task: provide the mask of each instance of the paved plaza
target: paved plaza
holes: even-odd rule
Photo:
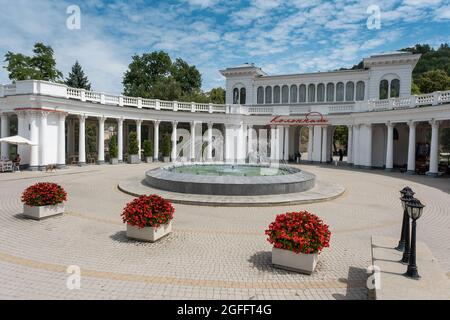
[[[175,204],[174,232],[157,243],[143,243],[127,239],[120,215],[124,206],[133,197],[118,190],[117,185],[134,177],[142,179],[146,170],[158,166],[154,164],[124,165],[114,166],[106,165],[100,166],[72,167],[55,173],[27,172],[0,175],[0,299],[241,299],[367,299],[366,269],[371,263],[371,235],[399,237],[402,213],[398,190],[408,185],[416,192],[416,196],[426,205],[423,216],[418,223],[418,240],[427,244],[445,271],[450,272],[450,184],[449,178],[434,178],[373,170],[367,171],[350,170],[343,167],[303,165],[299,166],[319,177],[345,186],[345,194],[333,200],[312,204],[255,207],[212,207]],[[309,276],[272,268],[271,263],[271,246],[266,240],[264,231],[276,214],[305,209],[317,214],[331,227],[331,247],[324,250],[315,273]],[[65,215],[39,221],[25,219],[22,215],[21,192],[28,186],[39,181],[57,182],[65,188],[69,195]],[[81,289],[69,290],[65,284],[69,275],[66,271],[71,264],[81,267]]]

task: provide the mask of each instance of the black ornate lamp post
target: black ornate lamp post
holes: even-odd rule
[[[408,234],[408,243],[409,241],[409,219],[408,214],[406,208],[406,201],[408,201],[413,198],[414,193],[411,188],[407,186],[400,191],[403,210],[403,218],[401,232],[401,237],[399,241],[398,245],[395,249],[399,251],[404,251],[406,246],[407,241],[406,240],[407,232]]]
[[[407,204],[407,209],[409,217],[412,219],[411,247],[411,254],[406,274],[404,274],[408,277],[416,280],[420,278],[420,275],[418,274],[416,262],[416,221],[421,217],[424,206],[418,199],[411,199]]]

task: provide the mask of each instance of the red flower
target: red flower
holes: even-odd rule
[[[163,224],[166,224],[173,219],[173,215],[175,210],[171,203],[158,195],[142,195],[126,205],[121,216],[122,216],[123,222],[140,228],[149,227],[158,227]]]
[[[21,198],[22,202],[29,206],[40,206],[55,205],[67,201],[67,194],[62,187],[55,183],[49,183],[46,182],[42,183],[38,183],[27,188],[23,193]]]
[[[268,236],[267,240],[277,248],[289,250],[298,253],[303,253],[307,254],[312,253],[320,253],[324,247],[329,247],[329,245],[331,234],[327,225],[317,216],[306,211],[299,212],[293,212],[277,215],[276,220],[269,225],[269,229],[264,232]]]

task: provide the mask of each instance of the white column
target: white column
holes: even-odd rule
[[[17,123],[18,135],[22,137],[28,138],[28,124],[24,121],[26,121],[26,115],[24,111],[18,112],[17,113]],[[18,145],[17,148],[17,152],[20,156],[22,161],[22,165],[29,162],[29,146],[23,145]]]
[[[43,111],[43,112],[38,113],[38,117],[40,118],[39,131],[39,165],[41,168],[49,163],[47,163],[46,152],[46,148],[47,142],[46,144],[47,139],[46,135],[47,129],[47,124],[48,112]]]
[[[8,137],[10,132],[9,123],[9,119],[8,115],[4,114],[2,114],[1,117],[1,124],[0,122],[1,130],[1,138],[3,138]],[[1,145],[1,157],[8,158],[9,158],[9,144],[4,142],[2,142]]]
[[[105,131],[104,126],[106,118],[102,116],[98,117],[98,156],[97,163],[100,164],[104,164],[105,157],[104,156],[104,129]]]
[[[353,163],[353,127],[354,126],[350,125],[348,127],[348,133],[347,152],[347,164]]]
[[[270,129],[270,157],[271,161],[275,161],[277,156],[276,143],[276,129],[278,129],[274,126],[273,125]]]
[[[213,157],[212,155],[213,153],[213,143],[212,139],[213,127],[213,123],[210,122],[206,125],[208,125],[207,138],[208,143],[207,148],[207,159],[208,161],[212,161]]]
[[[312,160],[315,162],[321,162],[322,144],[322,130],[321,126],[314,126],[314,131],[313,138],[314,136],[313,145],[313,156]]]
[[[326,163],[328,160],[328,126],[323,126],[322,129],[322,148],[321,161],[322,163]]]
[[[172,142],[171,159],[172,162],[176,162],[177,158],[177,126],[178,122],[177,121],[173,121],[172,124],[172,133],[171,138]]]
[[[360,148],[359,143],[360,125],[358,124],[353,126],[353,146],[352,157],[353,163],[355,166],[359,166],[360,164]]]
[[[366,147],[366,163],[365,165],[369,170],[372,166],[372,124],[367,124],[365,125],[367,134]]]
[[[30,141],[32,141],[35,145],[31,146],[30,149],[30,165],[29,169],[32,170],[38,170],[39,168],[39,129],[37,121],[37,113],[35,112],[31,112],[29,113],[30,121]]]
[[[389,171],[393,169],[393,135],[394,125],[390,122],[389,122],[385,125],[387,125],[387,130],[386,157],[386,170],[390,170]]]
[[[288,162],[289,160],[289,135],[290,127],[288,126],[287,125],[284,129],[284,160]]]
[[[247,141],[248,139],[247,146],[247,151],[249,155],[253,152],[253,127],[252,125],[248,125],[247,128]]]
[[[278,153],[277,160],[281,160],[284,159],[283,153],[284,145],[284,126],[277,126],[277,145]]]
[[[193,120],[190,124],[190,159],[193,163],[196,160],[195,149],[196,138],[195,131],[196,122],[194,121]]]
[[[118,120],[117,118],[117,124],[118,128],[117,132],[118,152],[118,162],[123,162],[123,124],[124,120],[123,118],[119,118]]]
[[[59,114],[58,129],[58,151],[57,164],[58,168],[62,168],[65,167],[66,163],[66,138],[65,125],[66,115],[65,113],[61,113]],[[70,135],[70,132],[68,132],[68,135]]]
[[[245,162],[245,153],[246,155],[244,136],[244,130],[243,123],[240,123],[240,124],[237,129],[237,160],[240,164],[241,163]]]
[[[154,162],[158,162],[159,160],[159,127],[160,121],[157,120],[153,122],[154,126],[154,138],[153,136],[154,142]]]
[[[136,130],[138,146],[138,154],[139,162],[141,159],[141,148],[142,150],[141,134],[142,120],[140,119],[138,120],[136,120]]]
[[[308,161],[310,161],[310,163],[313,159],[313,141],[314,135],[313,126],[309,126],[308,129],[309,129],[308,140]],[[301,136],[298,138],[301,139]],[[295,161],[297,160],[295,159],[294,159]]]
[[[439,123],[440,122],[432,120],[434,121],[430,121],[430,122],[432,129],[431,139],[430,152],[430,160],[429,171],[427,175],[435,176],[438,174],[439,152],[439,147],[438,149],[439,141]]]
[[[408,153],[408,157],[407,172],[411,174],[415,174],[416,154],[416,123],[412,121],[411,120],[408,124],[409,128],[409,134]]]
[[[232,125],[226,124],[225,125],[225,162],[234,162],[234,147],[235,143],[234,134],[234,129]]]
[[[84,115],[79,115],[79,157],[78,161],[79,165],[84,165],[86,164],[85,139],[85,126],[86,116]]]

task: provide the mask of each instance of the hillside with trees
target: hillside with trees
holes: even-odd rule
[[[409,47],[398,50],[415,54],[422,54],[421,58],[417,64],[413,71],[412,94],[430,93],[434,91],[441,91],[450,90],[450,46],[446,43],[441,45],[436,49],[427,44],[417,44],[413,47]],[[349,70],[363,69],[363,60],[361,62],[354,66]],[[348,70],[345,67],[338,70]]]

